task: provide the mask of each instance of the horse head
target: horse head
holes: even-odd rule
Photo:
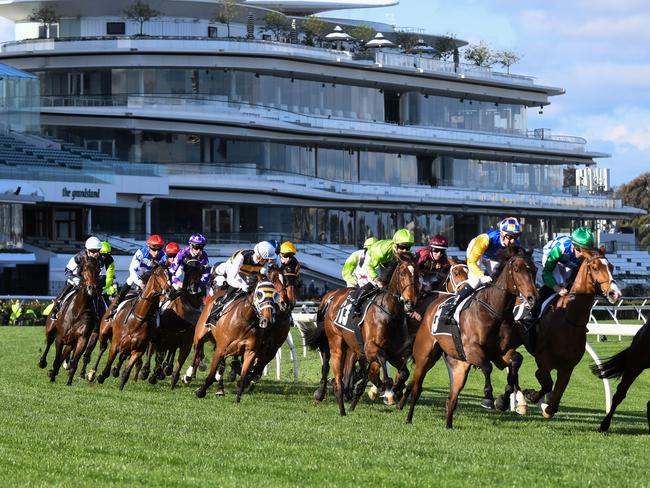
[[[400,301],[403,302],[405,311],[409,313],[413,312],[416,304],[420,286],[419,272],[416,259],[411,253],[403,253],[396,255],[396,265],[391,277],[388,287],[388,291],[399,298]]]
[[[462,286],[467,284],[468,280],[468,266],[464,263],[453,259],[449,259],[451,265],[446,279],[444,283],[444,291],[451,293],[456,293]]]
[[[296,285],[296,279],[287,277],[281,267],[271,266],[266,269],[266,276],[268,280],[274,283],[276,290],[279,294],[280,299],[279,304],[280,310],[285,311],[292,309],[295,304],[297,298]]]
[[[278,288],[278,282],[282,288],[284,286],[280,280],[281,272],[276,267],[271,267],[263,273],[261,273],[253,294],[252,302],[259,319],[259,324],[260,328],[265,329],[274,323],[278,309],[282,303],[282,295]]]
[[[535,280],[537,269],[532,258],[532,253],[528,252],[522,248],[516,246],[506,248],[505,253],[502,257],[501,264],[495,274],[495,286],[504,286],[505,290],[516,297],[520,297],[525,305],[530,309],[534,306],[538,296]]]
[[[169,273],[166,267],[156,262],[154,262],[152,269],[147,275],[146,283],[142,293],[142,298],[149,299],[157,297],[164,294],[168,294],[170,290],[170,278]]]
[[[81,269],[81,278],[87,295],[91,296],[95,295],[98,289],[99,285],[100,265],[99,260],[91,256],[87,256],[82,260]]]
[[[604,250],[594,251],[596,252],[585,251],[586,255],[582,263],[576,279],[571,289],[572,295],[576,292],[589,293],[595,294],[600,291],[607,299],[612,304],[616,303],[620,298],[622,294],[612,275],[613,266],[608,261],[605,256]]]
[[[184,274],[182,288],[184,290],[189,294],[196,295],[199,291],[201,278],[203,271],[203,266],[198,259],[190,259],[185,262],[183,270]]]

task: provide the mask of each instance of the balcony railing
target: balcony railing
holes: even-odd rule
[[[503,134],[456,129],[396,124],[345,117],[343,112],[334,114],[330,111],[325,115],[307,114],[289,110],[288,106],[282,105],[278,107],[228,100],[226,96],[214,95],[166,95],[121,94],[109,96],[55,96],[41,97],[42,107],[125,107],[131,109],[154,110],[162,115],[166,111],[177,113],[182,111],[187,112],[198,118],[209,120],[227,117],[265,119],[274,124],[280,122],[305,128],[328,130],[338,133],[353,131],[358,134],[378,135],[412,139],[424,142],[459,142],[471,145],[481,145],[498,146],[509,149],[529,149],[556,151],[567,153],[585,153],[585,140],[579,137],[557,136],[541,139],[535,131],[528,135]]]

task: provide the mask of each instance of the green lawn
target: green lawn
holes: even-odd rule
[[[193,395],[195,385],[170,391],[168,379],[154,387],[144,382],[130,382],[122,393],[112,377],[103,386],[78,380],[67,388],[63,373],[54,385],[36,365],[43,338],[43,328],[1,328],[0,340],[0,485],[129,486],[401,486],[646,486],[650,485],[649,446],[644,406],[650,398],[650,374],[646,371],[636,382],[614,419],[610,435],[595,432],[604,410],[603,384],[588,372],[588,357],[578,366],[557,416],[549,422],[533,406],[529,416],[484,411],[476,404],[482,389],[482,374],[473,370],[460,400],[453,431],[444,429],[444,404],[448,382],[445,367],[439,363],[429,375],[412,426],[404,423],[405,413],[365,399],[354,412],[341,419],[331,392],[321,405],[311,399],[319,376],[319,360],[313,351],[300,360],[300,383],[294,386],[288,352],[284,351],[283,381],[274,380],[275,368],[253,393],[235,405],[232,385],[222,399],[210,394],[201,401]],[[610,355],[629,344],[611,339],[606,343],[592,343],[600,355]],[[527,357],[522,371],[522,385],[535,386],[533,362]],[[495,373],[495,388],[503,389],[505,376]]]

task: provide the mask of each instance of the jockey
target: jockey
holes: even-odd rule
[[[269,241],[262,241],[255,245],[254,250],[240,250],[236,252],[225,262],[213,268],[212,274],[215,288],[223,288],[227,283],[227,286],[219,301],[215,303],[211,316],[218,314],[226,303],[240,290],[244,292],[248,292],[252,285],[253,280],[262,269],[269,265],[276,264],[277,260],[275,248]]]
[[[416,252],[416,258],[425,286],[430,290],[435,289],[442,280],[446,279],[450,266],[446,253],[448,246],[448,242],[447,238],[441,235],[435,235],[429,239],[429,247],[423,247]]]
[[[441,323],[448,322],[453,318],[453,313],[457,305],[472,294],[478,286],[492,283],[492,278],[484,272],[493,273],[499,265],[498,257],[499,251],[507,247],[519,245],[519,238],[521,234],[521,228],[518,220],[512,216],[502,220],[499,225],[499,229],[494,229],[479,235],[470,241],[466,252],[469,274],[467,284],[458,291],[453,301],[447,302],[442,308],[440,316]]]
[[[411,248],[414,243],[414,235],[407,229],[401,229],[396,232],[391,240],[380,240],[371,245],[367,252],[366,258],[367,262],[367,267],[368,283],[361,287],[354,298],[354,314],[358,316],[360,305],[367,296],[374,292],[376,288],[384,288],[390,279],[390,274],[394,268],[390,265],[393,263],[395,256],[404,253],[409,253]]]
[[[104,266],[100,274],[100,280],[104,281],[103,286],[103,293],[109,297],[113,296],[117,291],[117,287],[114,282],[115,272],[115,262],[111,254],[112,250],[110,245],[106,240],[101,242],[100,254],[103,260]]]
[[[81,261],[86,256],[97,259],[101,267],[105,266],[100,253],[102,243],[96,236],[90,236],[85,242],[85,249],[79,252],[69,260],[64,271],[66,278],[66,284],[63,289],[55,299],[50,315],[51,320],[56,320],[62,299],[76,286],[80,285],[81,277]]]
[[[125,299],[129,291],[133,288],[137,288],[144,289],[145,284],[142,279],[145,272],[150,271],[155,263],[162,265],[166,263],[166,256],[163,250],[165,243],[163,238],[155,234],[150,236],[145,245],[135,253],[129,266],[129,275],[124,285],[122,286],[107,320],[112,319],[116,312],[119,304]]]
[[[166,256],[167,256],[167,260],[166,264],[169,269],[176,256],[180,251],[180,246],[175,242],[169,242],[165,247],[164,251]]]
[[[281,244],[280,251],[280,265],[283,273],[287,281],[287,286],[294,286],[296,289],[300,273],[300,264],[295,255],[298,251],[295,245],[291,241],[286,241]],[[291,304],[292,309],[295,303]]]
[[[352,253],[347,259],[342,270],[342,276],[348,287],[362,287],[368,283],[368,278],[366,268],[366,256],[369,248],[378,241],[375,237],[370,237],[364,241],[363,248]]]
[[[210,270],[208,264],[208,257],[204,247],[207,241],[205,237],[199,233],[195,233],[190,238],[187,245],[177,255],[169,268],[172,276],[172,286],[178,291],[182,286],[182,280],[181,276],[183,272],[185,263],[189,260],[198,260],[203,267],[203,272],[201,278],[201,284],[204,288],[208,282],[210,275]]]
[[[521,322],[528,327],[534,325],[543,304],[554,292],[563,297],[567,294],[585,256],[584,250],[593,249],[593,234],[587,227],[579,227],[569,236],[558,236],[546,244],[543,249],[542,265],[543,265],[542,277],[544,284],[539,291],[539,298],[530,312]]]

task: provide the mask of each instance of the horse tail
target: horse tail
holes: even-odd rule
[[[327,341],[324,325],[324,318],[329,308],[331,301],[331,296],[330,299],[321,302],[317,312],[316,321],[316,326],[312,328],[304,328],[302,331],[304,335],[306,345],[313,350],[317,348],[322,351],[326,347]]]
[[[627,360],[630,348],[628,347],[615,355],[604,360],[600,365],[594,364],[590,366],[592,373],[601,379],[617,378],[621,376],[626,368]]]

